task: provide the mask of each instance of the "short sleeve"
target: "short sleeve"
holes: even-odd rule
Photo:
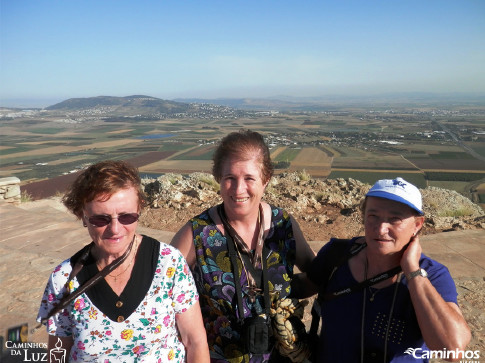
[[[42,318],[47,317],[49,313],[59,302],[66,293],[67,291],[65,285],[72,269],[69,260],[66,260],[58,266],[56,268],[49,277],[41,302],[37,317],[37,321],[40,322]],[[49,318],[46,324],[48,334],[63,337],[67,337],[72,335],[72,324],[70,316],[65,309],[64,310]],[[72,282],[77,284],[77,280]]]
[[[189,267],[184,257],[177,249],[173,249],[172,252],[174,258],[175,264],[167,270],[167,273],[173,273],[173,280],[172,303],[175,313],[179,314],[184,312],[198,301],[199,297],[196,289],[195,282]]]
[[[446,302],[452,302],[458,305],[457,298],[457,293],[456,286],[452,277],[447,267],[436,261],[424,255],[423,254],[419,265],[428,272],[428,278],[431,283]]]

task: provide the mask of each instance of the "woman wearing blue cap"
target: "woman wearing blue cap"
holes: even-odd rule
[[[322,317],[322,327],[315,362],[426,362],[432,357],[451,361],[465,358],[465,349],[471,337],[469,328],[457,304],[456,288],[448,269],[443,265],[424,255],[417,235],[424,224],[421,193],[415,186],[401,178],[390,180],[379,180],[368,192],[362,205],[365,236],[344,240],[333,239],[322,248],[313,262],[309,277],[319,288],[320,313]]]

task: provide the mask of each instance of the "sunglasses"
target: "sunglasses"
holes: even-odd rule
[[[112,219],[117,219],[119,223],[125,225],[129,225],[139,220],[139,214],[135,213],[127,213],[118,215],[118,217],[114,218],[109,215],[94,215],[90,217],[85,216],[91,225],[98,227],[102,227],[106,226],[111,223]]]

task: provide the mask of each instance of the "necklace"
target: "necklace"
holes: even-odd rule
[[[376,288],[374,290],[370,285],[368,288],[371,295],[369,299],[370,302],[373,302],[376,294],[381,290]],[[368,260],[366,255],[365,263],[364,276],[364,280],[367,280],[368,270]]]
[[[256,248],[254,252],[246,248],[243,252],[250,256],[250,260],[256,269],[259,260],[262,269],[262,244],[263,240],[262,236],[263,232],[263,226],[261,222],[261,208],[258,211],[258,217],[255,230],[258,230],[258,226],[259,228],[258,239],[257,243]],[[248,292],[249,297],[251,302],[254,303],[256,298],[256,294],[261,293],[262,290],[258,287],[253,275],[249,273],[244,262],[240,249],[247,246],[242,243],[240,244],[236,243],[235,246],[240,260],[243,268],[246,275]]]
[[[370,287],[369,286],[369,291],[371,295],[369,299],[370,302],[373,302],[376,294],[381,290],[379,289],[373,289]],[[373,291],[374,290],[376,291]]]
[[[132,264],[134,262],[136,255],[138,244],[138,240],[136,234],[134,238],[135,240],[135,246],[133,255],[130,262],[123,271],[116,275],[110,274],[107,275],[113,278],[116,283],[118,277],[125,273]],[[100,269],[98,262],[96,262],[96,264]]]

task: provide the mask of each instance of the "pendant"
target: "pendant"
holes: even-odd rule
[[[373,292],[371,288],[369,286],[369,291],[371,294],[371,296],[369,300],[371,302],[373,302],[375,298],[375,296],[379,291],[379,289],[377,289],[377,290]]]

